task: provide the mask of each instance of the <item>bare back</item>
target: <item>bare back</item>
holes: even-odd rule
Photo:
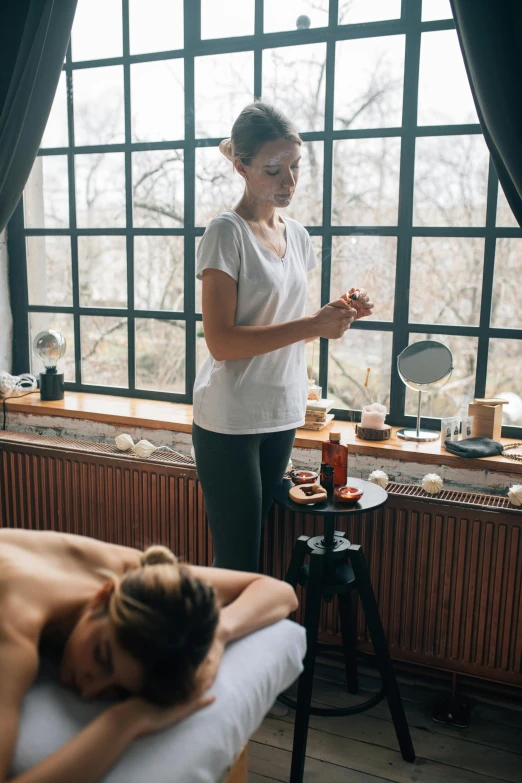
[[[20,707],[25,694],[34,682],[39,663],[39,646],[48,634],[60,634],[62,621],[71,612],[88,603],[107,579],[100,570],[110,571],[119,575],[139,564],[139,551],[78,536],[52,532],[0,529],[0,781],[6,781],[17,737]]]

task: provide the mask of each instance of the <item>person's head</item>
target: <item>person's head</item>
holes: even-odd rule
[[[66,643],[60,669],[62,682],[77,689],[85,699],[127,694],[139,695],[157,704],[169,705],[185,698],[194,690],[196,670],[206,657],[214,639],[219,613],[213,588],[191,575],[168,549],[156,546],[148,549],[141,558],[141,566],[126,572],[121,579],[113,578],[105,584],[82,614]]]
[[[287,207],[291,202],[298,180],[302,141],[295,127],[286,116],[274,107],[260,101],[257,101],[244,108],[232,126],[231,138],[221,142],[220,149],[224,155],[233,161],[234,168],[245,180],[248,196],[256,202],[268,202],[278,208]]]

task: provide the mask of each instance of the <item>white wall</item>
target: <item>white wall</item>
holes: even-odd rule
[[[6,370],[11,373],[12,361],[12,320],[9,295],[7,246],[6,230],[0,236],[0,371]]]

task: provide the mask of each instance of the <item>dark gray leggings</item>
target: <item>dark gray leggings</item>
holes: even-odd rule
[[[232,435],[215,433],[201,428],[194,423],[192,435],[199,478],[205,499],[208,521],[211,529],[214,552],[213,566],[223,568],[255,572],[259,571],[260,546],[262,525],[271,505],[273,492],[282,479],[290,457],[295,437],[295,429],[279,432],[248,435]]]

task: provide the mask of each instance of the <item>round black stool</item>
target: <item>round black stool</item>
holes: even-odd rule
[[[274,501],[290,511],[315,515],[324,519],[324,535],[312,537],[302,536],[296,541],[285,580],[294,587],[299,584],[306,588],[305,618],[304,623],[307,634],[307,650],[304,662],[304,669],[299,679],[296,702],[285,695],[278,696],[280,701],[296,710],[290,783],[302,783],[304,770],[309,719],[310,714],[324,716],[347,716],[365,711],[373,707],[386,695],[403,759],[413,762],[416,758],[384,631],[366,563],[361,546],[349,543],[343,532],[334,530],[335,518],[342,516],[371,512],[383,506],[388,499],[385,490],[367,481],[350,478],[350,485],[365,490],[362,498],[354,505],[339,504],[330,500],[314,505],[303,505],[292,502],[288,493],[293,483],[285,479],[274,492]],[[317,650],[339,650],[339,646],[324,644],[317,641],[322,600],[331,601],[334,595],[338,595],[340,621],[348,692],[358,693],[358,683],[356,659],[356,619],[351,610],[351,592],[357,590],[373,645],[376,664],[382,679],[382,688],[375,696],[363,703],[348,708],[317,708],[311,706],[315,659]],[[303,563],[308,554],[310,563]]]

